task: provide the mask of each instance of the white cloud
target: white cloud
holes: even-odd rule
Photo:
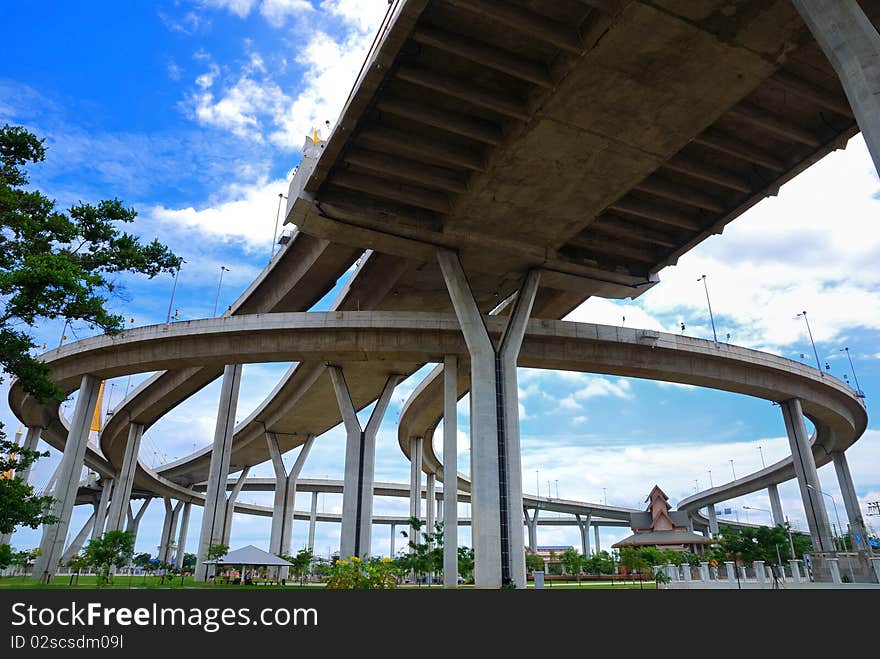
[[[192,96],[190,101],[194,106],[194,114],[200,124],[212,126],[230,131],[236,136],[262,142],[263,137],[261,117],[279,112],[286,102],[286,97],[276,83],[268,80],[258,81],[244,75],[231,87],[225,90],[221,96],[215,100],[214,94],[206,90],[213,85],[213,73],[205,73],[195,81],[205,91]]]
[[[284,25],[291,16],[313,11],[313,7],[308,0],[263,0],[260,6],[259,13],[274,27],[280,27]]]
[[[248,250],[268,249],[275,224],[279,192],[287,189],[287,182],[282,180],[268,181],[264,178],[253,184],[227,186],[221,199],[198,209],[191,206],[184,208],[167,208],[161,205],[152,207],[149,211],[153,218],[163,223],[170,223],[186,230],[193,230],[229,241],[240,241]]]
[[[593,377],[586,386],[573,394],[576,399],[581,400],[602,396],[609,396],[621,398],[632,398],[631,387],[629,381],[622,379],[618,379],[614,381],[598,377]]]
[[[259,0],[200,0],[203,6],[215,8],[225,9],[241,18],[247,17]]]
[[[560,409],[575,410],[581,410],[582,408],[580,403],[578,403],[574,396],[570,395],[563,398],[558,401],[558,406]]]
[[[581,425],[586,423],[588,419],[586,416],[580,415],[572,418],[572,422],[576,424]]]
[[[177,63],[172,60],[168,63],[167,67],[167,71],[170,79],[177,81],[181,79],[182,75],[182,69]]]

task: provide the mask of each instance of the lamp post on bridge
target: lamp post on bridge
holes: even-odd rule
[[[817,369],[820,373],[820,377],[824,377],[824,373],[822,369],[821,364],[811,330],[808,320],[807,315],[807,311],[805,310],[795,316],[798,317],[803,317],[806,325],[811,343],[814,353],[817,365]]]

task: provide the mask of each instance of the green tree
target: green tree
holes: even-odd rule
[[[433,533],[421,530],[425,523],[416,517],[410,517],[409,522],[411,532],[401,531],[401,535],[408,539],[409,552],[399,557],[396,563],[398,567],[413,574],[420,583],[421,577],[435,574],[442,571],[443,547],[443,522],[435,522]]]
[[[528,572],[541,571],[545,570],[545,565],[543,557],[538,554],[531,552],[526,552],[525,557],[526,565]]]
[[[67,561],[67,566],[71,572],[69,585],[73,585],[75,576],[77,586],[79,582],[79,575],[81,571],[89,566],[89,562],[85,555],[81,554],[77,554]]]
[[[157,564],[152,561],[152,557],[150,553],[144,552],[138,554],[133,557],[132,562],[133,565],[140,568],[144,572],[143,582],[146,583],[146,576],[156,568]]]
[[[459,546],[457,552],[458,574],[467,581],[473,578],[473,574],[475,561],[474,552],[473,548],[463,546]]]
[[[603,550],[598,552],[589,558],[587,562],[586,561],[587,568],[591,574],[599,575],[602,574],[613,574],[614,570],[614,560],[608,552]]]
[[[31,354],[37,346],[29,330],[41,319],[63,319],[67,322],[84,322],[107,333],[120,332],[123,326],[123,317],[108,312],[107,297],[118,290],[118,284],[110,278],[126,271],[153,277],[162,272],[174,272],[182,261],[156,240],[146,245],[132,234],[120,231],[119,225],[132,223],[137,214],[117,199],[100,201],[97,205],[79,203],[64,211],[56,208],[56,202],[37,190],[30,189],[27,167],[45,160],[44,141],[22,127],[5,124],[0,130],[0,369],[16,377],[24,391],[42,402],[64,400],[64,393],[50,378],[50,366]],[[52,498],[38,496],[19,478],[0,480],[0,533],[11,533],[19,524],[33,528],[58,521],[47,514]],[[8,455],[0,471],[19,470],[42,455],[14,447],[7,441],[0,423],[0,454]]]
[[[215,544],[209,546],[206,553],[206,560],[218,560],[223,558],[229,551],[229,546],[224,544]],[[216,564],[213,564],[212,576],[216,575]]]
[[[135,537],[131,531],[108,531],[101,536],[90,540],[84,551],[84,556],[88,564],[95,568],[99,578],[99,585],[107,584],[111,580],[111,567],[123,568],[133,554]]]
[[[182,569],[189,571],[194,570],[197,562],[197,555],[193,553],[184,553]]]
[[[42,453],[24,448],[7,439],[0,422],[0,475],[5,474],[12,477],[0,477],[0,534],[10,534],[19,526],[25,526],[35,529],[41,525],[54,523],[58,520],[48,513],[53,501],[52,497],[36,495],[32,486],[24,482],[20,477],[15,475],[31,465],[40,457],[49,456],[48,452]]]
[[[306,577],[309,573],[314,557],[312,550],[308,549],[302,549],[293,557],[288,559],[293,564],[292,569],[294,573],[299,579],[301,585],[304,585]]]
[[[14,553],[11,546],[7,544],[0,544],[0,570],[4,570],[14,563]]]
[[[564,573],[568,574],[577,575],[579,580],[581,569],[584,563],[584,557],[574,549],[570,547],[562,551],[559,557]]]

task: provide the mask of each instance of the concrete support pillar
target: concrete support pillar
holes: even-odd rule
[[[524,518],[525,524],[528,530],[528,545],[533,552],[536,552],[538,547],[537,540],[537,524],[539,513],[539,509],[535,507],[533,514],[530,516],[527,508],[523,508]]]
[[[86,539],[89,535],[94,526],[96,518],[96,511],[93,511],[81,528],[70,544],[65,550],[61,558],[61,565],[64,566],[75,556],[80,552]]]
[[[289,472],[285,467],[275,433],[266,432],[266,437],[275,473],[275,490],[269,549],[269,553],[290,555],[292,531],[295,509],[297,481],[314,441],[314,436],[308,436],[300,451],[294,464]],[[286,578],[286,574],[282,574],[282,578]],[[289,570],[281,570],[285,573]]]
[[[183,511],[180,523],[180,528],[176,551],[175,565],[182,569],[184,562],[187,536],[190,517],[192,504],[191,502],[185,502],[183,506]]]
[[[472,532],[475,555],[475,582],[478,587],[495,588],[510,582],[520,589],[525,587],[525,565],[523,529],[517,518],[522,505],[522,495],[518,397],[516,363],[540,279],[539,271],[529,271],[519,292],[497,352],[488,333],[458,257],[453,251],[438,250],[438,259],[467,347],[471,363],[470,414],[471,430]]]
[[[184,504],[184,501],[179,501],[172,507],[170,498],[164,498],[166,514],[160,543],[158,558],[161,563],[171,563],[174,553],[175,538],[179,517]]]
[[[880,584],[880,557],[876,556],[872,556],[870,559],[875,575]]]
[[[599,525],[597,524],[592,528],[594,529],[595,547],[595,553],[599,553],[601,550]]]
[[[28,450],[37,451],[37,447],[43,428],[35,425],[34,427],[28,427],[23,447]],[[19,471],[16,475],[20,477],[25,484],[29,484],[29,479],[33,464],[32,464]]]
[[[315,536],[317,516],[318,496],[319,494],[316,490],[312,495],[310,514],[310,519],[308,537],[308,549],[314,552]]]
[[[365,428],[361,428],[342,368],[335,366],[328,366],[329,372],[346,431],[346,442],[340,551],[340,556],[344,558],[351,556],[366,558],[370,557],[373,501],[376,435],[395,388],[401,379],[401,375],[393,374],[389,375]]]
[[[766,581],[766,574],[764,561],[759,560],[754,561],[753,566],[755,572],[756,580],[758,583],[763,585]]]
[[[589,557],[591,553],[589,531],[592,517],[591,514],[586,516],[586,519],[582,519],[581,515],[577,514],[575,516],[580,531],[582,546],[582,553],[584,557]]]
[[[867,534],[858,499],[846,457],[844,452],[838,451],[831,454],[844,504],[849,522],[850,533],[854,548],[860,550],[868,550]],[[843,534],[843,528],[839,531]]]
[[[133,513],[130,505],[126,507],[127,523],[125,530],[131,532],[134,540],[136,541],[140,523],[144,515],[152,500],[152,497],[147,497],[136,514]]]
[[[389,556],[393,559],[395,555],[396,533],[396,524],[391,522],[390,527],[390,535]]]
[[[435,513],[436,493],[436,477],[434,473],[428,473],[426,477],[426,530],[429,534],[434,532]]]
[[[125,528],[127,516],[142,437],[146,426],[133,422],[129,427],[128,437],[123,457],[123,462],[114,487],[115,491],[111,501],[106,523],[106,530],[121,530]]]
[[[242,369],[242,364],[226,365],[224,370],[207,487],[199,541],[198,558],[195,574],[196,580],[205,581],[207,576],[207,567],[204,562],[207,558],[207,553],[210,546],[222,543],[226,516],[226,490],[235,420]]]
[[[814,459],[805,427],[800,399],[791,399],[780,404],[791,449],[796,474],[814,549],[821,552],[834,551],[832,536]]]
[[[458,491],[457,442],[458,429],[457,416],[458,357],[454,355],[445,355],[444,360],[443,383],[444,397],[443,472],[443,511],[444,533],[443,583],[445,588],[456,588],[458,579],[458,510],[457,495]]]
[[[410,437],[410,460],[411,464],[410,483],[410,518],[421,519],[421,484],[422,462],[422,455],[423,437]],[[413,529],[408,529],[409,534]],[[410,538],[415,541],[418,538]]]
[[[716,509],[714,504],[710,504],[707,509],[708,513],[709,527],[709,531],[712,536],[716,536],[719,534],[719,530],[717,518]]]
[[[734,562],[730,561],[726,561],[725,563],[727,574],[728,581],[732,583],[736,581],[736,577],[735,566]]]
[[[102,490],[101,495],[95,511],[95,523],[94,523],[91,538],[99,538],[104,532],[108,509],[110,499],[114,485],[114,479],[110,478],[101,478]]]
[[[774,525],[785,525],[785,519],[778,490],[778,485],[769,485],[767,490],[770,499],[772,519]]]
[[[829,558],[831,557],[825,559],[827,562],[830,571],[832,583],[838,584],[842,583],[839,565],[839,558]]]
[[[856,0],[793,0],[793,3],[837,73],[867,144],[876,168],[880,173],[880,36]]]
[[[250,467],[245,467],[241,472],[226,500],[225,505],[225,516],[223,521],[222,538],[222,544],[226,545],[230,544],[233,517],[236,499],[240,493],[247,478]]]
[[[790,559],[789,562],[792,575],[792,579],[794,583],[801,583],[801,574],[799,565],[800,561],[797,559]]]
[[[45,526],[40,546],[41,554],[36,560],[33,571],[33,577],[48,582],[57,570],[58,564],[64,552],[64,546],[76,497],[92,420],[97,401],[100,381],[96,376],[85,375],[82,379],[61,463],[55,500],[49,513],[59,520],[54,524]]]

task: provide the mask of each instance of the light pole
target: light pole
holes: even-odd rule
[[[277,235],[279,219],[280,215],[280,210],[282,199],[286,198],[282,193],[278,193],[278,207],[276,212],[275,225],[271,246],[270,261],[274,255],[276,244]]]
[[[711,469],[708,470],[708,474],[710,482],[710,488],[714,488],[713,482],[712,479],[712,473]]]
[[[734,467],[734,463],[733,459],[729,459],[729,462],[731,467],[733,478],[733,480],[736,480],[736,477]]]
[[[178,280],[181,268],[183,264],[187,263],[187,261],[181,258],[181,262],[178,267],[174,278],[172,290],[167,313],[166,318],[166,324],[170,323],[171,313],[172,308]]]
[[[225,271],[231,271],[222,264],[220,267],[220,273],[217,291],[216,293],[214,306],[213,308],[212,317],[215,317],[217,309],[222,283],[223,275]]]
[[[766,512],[770,518],[772,523],[772,512],[769,510],[761,508],[754,507],[743,505],[743,508],[747,510],[754,510],[759,511]]]
[[[822,369],[820,361],[811,330],[808,320],[807,315],[807,311],[805,310],[798,314],[797,313],[797,317],[803,317],[805,321],[808,330],[808,334],[813,348],[818,370],[821,377],[824,377],[824,373]]]
[[[608,506],[607,505],[607,491],[605,487],[603,487],[603,497],[604,505]]]
[[[557,501],[559,499],[558,480],[558,479],[555,480],[556,493],[556,497]]]
[[[717,344],[718,343],[716,330],[714,322],[714,318],[712,310],[708,291],[707,282],[707,278],[704,273],[697,281],[703,283],[706,295],[708,309],[710,317],[711,326],[712,326],[714,342]]]
[[[847,357],[849,362],[854,380],[856,385],[856,396],[863,398],[865,397],[864,393],[861,389],[856,375],[854,369],[853,364],[848,346],[840,349],[840,351],[845,351]]]
[[[537,496],[540,496],[539,475],[539,470],[536,470],[536,492]]]
[[[832,495],[828,493],[821,490],[817,490],[822,494],[829,497],[832,501],[834,507],[836,520],[837,520],[837,528],[842,530],[843,527],[841,525],[837,507],[836,505],[836,501]],[[838,546],[837,535],[835,532],[834,542],[836,549]],[[815,491],[816,489],[811,485],[807,483],[807,488]]]
[[[763,454],[762,447],[761,445],[758,445],[758,450],[760,454],[762,465],[762,469],[766,467]]]
[[[792,559],[796,559],[792,536],[791,529],[791,523],[786,515],[785,522],[785,527],[788,533],[789,542],[791,554]]]

